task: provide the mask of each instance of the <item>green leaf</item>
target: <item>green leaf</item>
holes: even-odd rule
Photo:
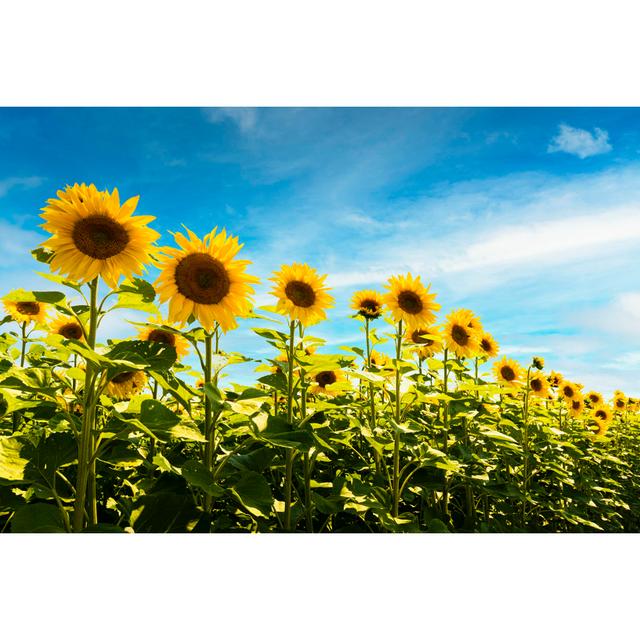
[[[22,439],[12,436],[0,437],[0,481],[17,481],[24,480],[25,476],[25,468],[28,463],[27,459],[22,457],[21,453],[26,443]]]
[[[16,511],[11,521],[11,530],[15,533],[64,533],[65,530],[62,516],[58,508],[52,505],[44,503],[33,503],[20,508]]]
[[[253,472],[246,472],[240,480],[232,489],[233,496],[254,516],[261,516],[267,518],[270,516],[273,504],[273,498],[270,487],[265,478],[260,474]]]
[[[195,460],[187,460],[183,466],[181,471],[182,475],[191,486],[202,490],[209,495],[215,497],[220,497],[224,494],[224,490],[216,483],[211,472],[207,469],[205,465]]]
[[[159,439],[165,441],[170,439],[185,440],[199,442],[207,441],[198,429],[181,423],[181,419],[163,404],[157,400],[147,399],[142,401],[140,412],[140,422],[155,436]]]

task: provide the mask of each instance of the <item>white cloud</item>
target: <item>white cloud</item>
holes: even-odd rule
[[[612,146],[609,142],[608,132],[599,128],[595,128],[593,133],[583,129],[575,128],[565,124],[560,124],[558,135],[553,138],[549,144],[547,149],[548,153],[563,152],[575,155],[582,159],[596,155],[606,153],[612,150]]]
[[[16,187],[29,188],[33,188],[39,186],[44,180],[44,178],[37,176],[30,176],[28,177],[11,177],[0,180],[0,197],[4,197],[10,190]]]
[[[254,130],[257,124],[258,118],[258,113],[256,108],[244,107],[218,107],[214,108],[207,108],[203,109],[206,118],[209,122],[216,123],[222,122],[226,120],[230,120],[236,124],[242,133],[248,133]]]

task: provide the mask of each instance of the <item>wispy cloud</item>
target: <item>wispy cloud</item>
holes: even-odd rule
[[[547,149],[549,153],[563,152],[575,155],[582,159],[596,155],[606,153],[612,150],[612,146],[609,142],[609,136],[608,132],[596,127],[592,133],[587,130],[572,127],[563,123],[559,127],[559,132],[550,142]]]
[[[253,131],[256,127],[258,120],[258,112],[256,108],[246,107],[217,107],[215,108],[204,108],[203,111],[206,119],[212,123],[218,123],[226,121],[230,121],[237,125],[241,132],[245,134]]]
[[[40,185],[44,182],[44,178],[37,176],[31,176],[27,177],[10,177],[0,180],[0,197],[4,197],[11,189],[18,188],[34,188]]]

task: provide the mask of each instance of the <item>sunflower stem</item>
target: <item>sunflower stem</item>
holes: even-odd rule
[[[396,343],[395,400],[395,418],[394,441],[393,464],[393,516],[397,518],[399,510],[400,490],[400,435],[401,407],[400,390],[401,384],[400,361],[402,353],[402,339],[403,323],[401,319],[397,326]]]
[[[86,360],[85,379],[83,390],[83,412],[81,429],[78,446],[78,469],[73,518],[73,532],[80,532],[84,528],[85,506],[88,480],[90,472],[90,461],[92,457],[92,432],[94,427],[95,411],[95,364],[90,360]],[[89,283],[90,295],[89,308],[90,312],[87,345],[91,350],[95,350],[98,315],[97,299],[98,295],[98,277]]]
[[[293,426],[293,391],[295,339],[295,321],[291,319],[289,328],[288,361],[288,369],[287,373],[288,377],[287,412],[287,420],[289,425]],[[291,531],[291,498],[294,454],[292,449],[287,449],[286,453],[285,468],[285,498],[284,527],[285,531]]]
[[[528,488],[529,472],[528,468],[529,458],[528,427],[530,383],[531,366],[527,370],[527,376],[523,407],[523,423],[524,421],[522,448],[523,448],[523,496],[521,508],[521,525],[522,529],[526,529],[526,514],[528,494]]]
[[[369,397],[369,408],[370,428],[373,438],[375,438],[376,423],[375,400],[375,394],[372,380],[368,382]],[[366,349],[366,360],[367,370],[370,370],[371,366],[371,350],[370,327],[370,319],[366,316],[365,319]],[[377,473],[381,473],[381,464],[379,452],[374,447],[374,459]]]
[[[214,443],[213,416],[211,400],[207,391],[207,386],[212,382],[212,334],[209,332],[205,332],[205,364],[203,373],[204,377],[204,398],[205,420],[205,436],[206,440],[205,447],[205,465],[210,472],[213,473],[213,451]],[[204,509],[206,513],[210,513],[212,506],[212,497],[208,494],[204,492]],[[217,342],[217,331],[216,333],[216,344]]]
[[[444,437],[443,446],[444,452],[448,457],[449,414],[449,402],[448,398],[444,398],[443,417]],[[449,480],[445,473],[442,502],[443,514],[446,520],[448,519],[449,511]],[[446,347],[443,352],[443,392],[446,396],[448,393],[448,371],[447,367],[448,361],[448,350]]]
[[[22,321],[21,326],[21,348],[20,367],[23,368],[25,363],[26,355],[26,346],[27,342],[26,329],[27,323]]]

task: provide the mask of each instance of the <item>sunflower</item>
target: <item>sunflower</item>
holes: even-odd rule
[[[619,411],[624,410],[627,405],[627,400],[625,396],[622,392],[617,390],[614,394],[613,404],[615,409]]]
[[[595,432],[592,432],[595,439],[603,439],[606,435],[608,431],[609,427],[609,423],[600,422],[596,422],[596,428]]]
[[[336,370],[325,370],[311,375],[312,384],[309,388],[309,392],[315,394],[324,394],[330,396],[335,396],[339,394],[339,391],[332,386],[345,381],[346,377],[343,371],[338,369]]]
[[[381,294],[373,290],[363,290],[353,293],[351,308],[356,310],[359,315],[370,320],[375,320],[381,316],[383,309],[383,299]]]
[[[580,394],[576,384],[566,380],[563,380],[558,387],[559,393],[565,400],[569,401]]]
[[[59,316],[51,325],[50,333],[52,334],[59,335],[66,339],[70,339],[82,341],[84,340],[84,332],[82,327],[76,319],[66,316]]]
[[[564,379],[562,374],[553,371],[549,374],[548,379],[549,383],[552,388],[559,388],[562,383]]]
[[[442,338],[437,327],[433,326],[429,327],[419,327],[408,330],[405,334],[405,341],[414,346],[415,353],[422,359],[431,357],[442,350]]]
[[[409,329],[432,325],[435,319],[434,311],[440,310],[440,305],[434,302],[436,295],[429,293],[430,285],[425,288],[418,275],[415,279],[409,272],[406,276],[391,276],[386,286],[390,291],[383,296],[384,301],[396,322],[403,321]]]
[[[139,333],[139,339],[143,341],[165,344],[175,348],[176,352],[178,358],[182,358],[188,353],[189,347],[188,341],[182,336],[172,332],[163,329],[159,327],[143,327]]]
[[[372,366],[381,369],[388,369],[392,368],[392,362],[390,358],[385,354],[377,351],[373,349],[370,354],[370,361]]]
[[[602,394],[594,391],[590,391],[586,396],[591,405],[591,406],[595,407],[599,406],[603,404],[603,398]]]
[[[444,331],[445,344],[448,349],[454,352],[457,357],[473,357],[478,353],[482,336],[482,327],[479,320],[470,310],[464,309],[460,309],[450,313],[447,317],[447,322]]]
[[[567,399],[567,404],[569,412],[572,417],[579,417],[583,413],[584,409],[584,400],[583,396],[579,392],[576,395],[569,399]]]
[[[13,320],[19,323],[28,323],[33,322],[37,324],[42,324],[46,321],[47,309],[45,304],[37,301],[28,299],[22,300],[8,299],[9,295],[2,300],[6,311],[11,316]]]
[[[492,335],[487,332],[483,332],[480,339],[479,348],[479,352],[480,356],[489,359],[493,358],[497,356],[499,352],[499,347]]]
[[[328,289],[325,284],[326,275],[320,276],[315,269],[306,264],[294,263],[290,265],[282,265],[280,269],[271,279],[275,284],[271,292],[277,299],[276,306],[279,312],[289,316],[292,321],[297,320],[306,326],[314,324],[326,318],[326,309],[333,306],[334,299],[327,293]]]
[[[117,374],[108,384],[106,388],[106,394],[111,397],[117,400],[127,400],[141,392],[146,384],[147,380],[146,374],[138,370],[127,371]]]
[[[183,233],[175,233],[174,238],[180,248],[164,247],[162,257],[157,261],[161,272],[155,283],[161,302],[169,301],[168,321],[182,326],[192,317],[196,318],[206,331],[211,331],[217,323],[224,332],[238,327],[236,317],[248,315],[251,309],[253,289],[250,284],[259,282],[258,278],[245,273],[245,268],[250,262],[246,260],[233,260],[241,248],[237,238],[227,235],[226,229],[217,234],[217,226],[201,240],[187,228],[188,238]]]
[[[593,413],[593,417],[598,425],[604,425],[608,426],[611,422],[613,418],[613,413],[611,409],[608,405],[602,404],[596,408]]]
[[[523,375],[523,371],[520,365],[515,360],[504,357],[501,360],[494,363],[493,368],[494,373],[498,382],[505,383],[509,385],[519,385],[522,381]]]
[[[146,225],[156,218],[152,216],[133,216],[140,196],[131,198],[121,205],[117,188],[111,193],[99,190],[92,184],[88,186],[76,184],[56,193],[59,199],[50,199],[41,216],[46,222],[41,226],[53,235],[42,244],[54,252],[50,265],[52,270],[58,272],[76,282],[83,283],[101,276],[110,288],[115,289],[121,276],[130,277],[135,274],[141,274],[145,264],[149,262],[153,243],[160,235]]]
[[[549,392],[549,384],[546,377],[540,372],[535,372],[530,375],[529,383],[530,394],[537,397],[545,399],[548,398]]]

